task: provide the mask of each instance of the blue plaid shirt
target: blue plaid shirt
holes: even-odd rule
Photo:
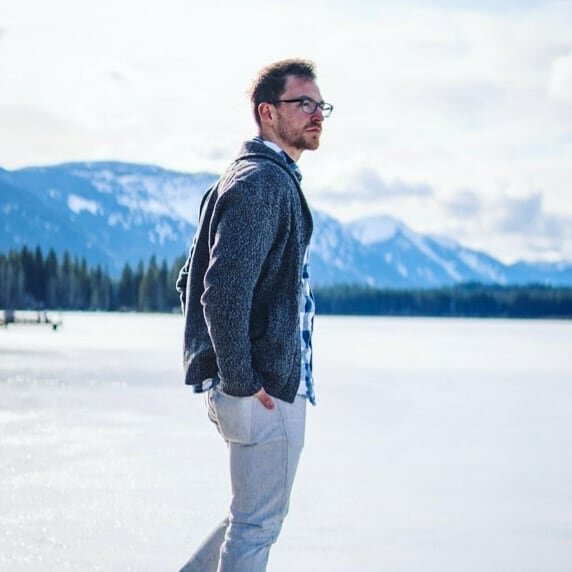
[[[311,341],[313,329],[313,324],[315,312],[315,303],[310,284],[309,255],[309,247],[306,251],[301,280],[302,286],[300,300],[300,320],[301,342],[301,379],[298,394],[303,395],[309,400],[312,405],[316,405],[312,367],[312,345]]]

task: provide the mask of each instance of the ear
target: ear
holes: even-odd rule
[[[267,102],[261,102],[258,106],[258,111],[261,122],[268,124],[268,123],[272,124],[276,116],[275,109],[273,105]]]

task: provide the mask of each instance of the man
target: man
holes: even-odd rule
[[[251,105],[260,134],[243,145],[238,157],[203,198],[199,223],[188,260],[182,268],[177,284],[185,314],[184,355],[185,382],[206,395],[208,414],[227,443],[229,452],[232,499],[228,517],[212,532],[181,572],[261,572],[266,570],[270,547],[276,541],[288,509],[290,494],[304,438],[306,399],[315,404],[311,366],[311,335],[314,307],[309,281],[308,250],[312,229],[312,217],[300,186],[301,176],[296,164],[303,151],[318,149],[323,120],[334,109],[321,98],[312,63],[302,60],[286,60],[269,65],[260,72],[251,89]]]

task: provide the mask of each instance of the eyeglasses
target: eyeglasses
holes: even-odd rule
[[[323,116],[326,118],[330,116],[333,110],[333,105],[323,102],[324,101],[319,102],[307,96],[297,98],[289,99],[283,99],[275,100],[271,103],[275,104],[278,103],[300,103],[300,106],[303,112],[310,115],[315,113],[318,107],[322,112]]]

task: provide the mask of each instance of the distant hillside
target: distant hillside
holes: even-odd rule
[[[171,261],[187,251],[197,223],[199,203],[204,192],[217,177],[211,173],[190,174],[170,171],[155,166],[107,162],[72,163],[46,167],[33,167],[12,171],[0,170],[0,209],[2,213],[0,240],[0,251],[40,244],[45,252],[51,247],[60,253],[65,250],[106,267],[116,276],[126,262],[134,264],[155,254],[157,258]],[[449,238],[428,236],[416,232],[394,218],[378,216],[344,224],[320,211],[314,211],[315,225],[311,258],[313,283],[320,286],[347,283],[393,288],[429,288],[468,282],[478,282],[501,285],[535,283],[554,285],[572,285],[572,264],[521,263],[506,265],[487,254],[466,248]]]

